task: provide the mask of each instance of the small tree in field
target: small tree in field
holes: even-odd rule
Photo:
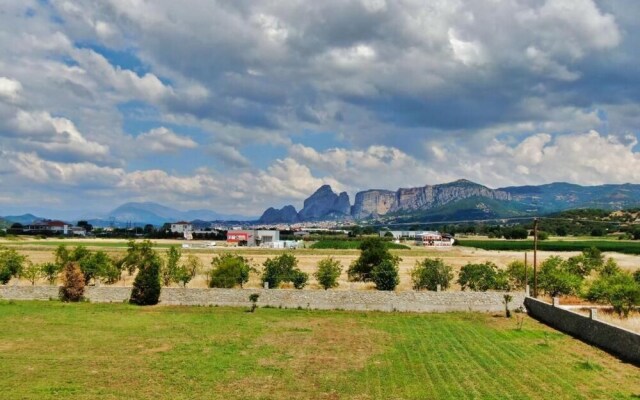
[[[640,304],[640,283],[636,282],[630,273],[620,271],[611,275],[603,275],[593,282],[586,295],[587,299],[594,301],[611,305],[616,313],[624,318],[628,317],[630,311]]]
[[[347,272],[348,276],[351,281],[360,281],[367,282],[372,280],[372,274],[373,268],[379,265],[385,260],[389,260],[392,264],[397,266],[400,262],[400,258],[391,254],[388,249],[385,241],[380,238],[366,238],[360,245],[361,254],[349,267]]]
[[[329,257],[319,261],[317,270],[314,275],[321,287],[322,287],[326,290],[332,288],[339,286],[337,280],[342,272],[342,267],[341,263],[337,260],[336,260],[331,257]]]
[[[179,261],[181,257],[181,251],[175,246],[171,246],[168,251],[166,255],[166,259],[162,269],[161,278],[164,286],[169,286],[173,282],[178,282],[179,268]]]
[[[84,276],[77,262],[68,262],[63,271],[63,284],[59,291],[60,300],[67,302],[75,302],[79,301],[83,298],[85,283]]]
[[[30,261],[28,261],[26,265],[22,270],[20,276],[27,279],[34,286],[37,281],[44,276],[41,264],[35,264]]]
[[[4,250],[0,249],[0,283],[5,284],[9,282],[12,277],[17,277],[21,274],[24,264],[27,260],[27,257],[22,255],[18,254],[16,250],[12,249],[6,249]]]
[[[285,253],[271,259],[269,257],[263,264],[264,268],[262,278],[263,283],[267,282],[269,284],[269,288],[275,289],[283,282],[289,282],[293,283],[294,287],[301,290],[306,284],[308,279],[308,274],[304,273],[297,267],[298,261],[294,255],[289,253]]]
[[[375,284],[377,290],[391,291],[395,289],[399,283],[399,277],[397,264],[391,260],[387,259],[382,261],[381,263],[374,267],[371,273],[372,280]]]
[[[420,262],[417,261],[415,267],[410,271],[413,283],[413,288],[416,290],[424,289],[433,291],[437,290],[438,283],[444,291],[449,288],[451,280],[453,279],[452,267],[444,264],[443,260],[439,258],[431,259],[427,258]]]
[[[236,286],[242,287],[249,279],[250,273],[253,269],[250,264],[250,260],[239,255],[228,253],[223,253],[212,259],[211,263],[212,269],[209,273],[209,287],[216,288],[232,288]]]
[[[44,278],[52,285],[55,284],[57,278],[62,269],[59,265],[55,263],[48,262],[42,264],[41,267]]]
[[[497,280],[498,268],[493,262],[486,262],[484,263],[479,263],[475,264],[471,263],[465,265],[461,268],[458,279],[458,282],[463,290],[467,289],[467,288],[473,291],[485,291],[496,288]]]
[[[161,291],[160,272],[162,265],[162,259],[153,251],[139,259],[138,269],[139,271],[135,278],[129,302],[133,304],[142,305],[153,305],[158,303]]]
[[[202,264],[200,260],[197,256],[191,254],[187,256],[187,260],[179,266],[176,271],[176,281],[182,284],[183,287],[195,277],[198,270],[202,269]]]
[[[572,267],[561,258],[553,255],[542,263],[538,277],[538,286],[549,295],[553,297],[564,295],[570,295],[578,293],[582,284],[583,278],[579,275],[573,272]]]
[[[526,267],[523,261],[517,261],[510,262],[506,268],[506,272],[509,282],[510,286],[517,289],[524,289],[527,283],[527,279],[530,280],[532,279],[532,271],[529,271],[529,274],[526,273]]]

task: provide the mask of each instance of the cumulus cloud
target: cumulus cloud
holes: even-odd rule
[[[189,137],[176,134],[176,133],[165,127],[159,127],[139,135],[136,140],[140,146],[142,151],[148,151],[162,153],[174,153],[184,149],[192,149],[197,147],[198,145],[194,140]]]
[[[22,85],[19,81],[5,77],[0,77],[0,99],[10,102],[15,102],[19,99],[22,89]]]

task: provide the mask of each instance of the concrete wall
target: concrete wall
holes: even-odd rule
[[[186,288],[162,288],[160,303],[166,305],[192,305],[249,306],[249,294],[256,293],[260,294],[258,305],[263,306],[294,308],[360,310],[426,312],[475,311],[484,312],[502,312],[504,308],[503,300],[504,292],[391,292],[356,290],[308,290],[282,289],[276,290],[254,289],[212,289]],[[0,298],[22,300],[46,300],[58,298],[58,288],[54,286],[0,286]],[[131,288],[103,286],[86,288],[85,295],[91,302],[123,302],[129,299]],[[511,293],[513,300],[509,307],[513,309],[523,305],[524,297],[523,293]]]
[[[621,358],[640,366],[640,335],[634,332],[583,316],[568,310],[562,309],[533,298],[527,297],[524,302],[530,316],[554,328],[569,334],[577,338],[617,355]]]

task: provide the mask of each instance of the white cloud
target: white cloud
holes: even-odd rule
[[[174,153],[184,149],[192,149],[197,147],[198,145],[194,140],[189,137],[179,135],[165,127],[158,127],[139,135],[136,139],[142,151],[150,150],[151,152],[166,153]]]
[[[22,85],[19,81],[9,78],[0,76],[0,99],[13,103],[17,102],[19,100],[22,89]]]

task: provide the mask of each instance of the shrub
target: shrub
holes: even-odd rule
[[[160,272],[162,265],[162,259],[153,251],[141,258],[137,267],[139,271],[135,278],[129,302],[133,304],[142,305],[152,305],[157,304],[160,296],[161,289],[160,276]]]
[[[610,304],[617,314],[626,318],[631,310],[638,305],[640,305],[640,283],[636,282],[634,278],[630,273],[624,272],[619,272],[612,275],[603,275],[593,282],[586,295],[587,299],[598,302]]]
[[[178,282],[178,264],[181,257],[181,251],[175,246],[171,246],[168,251],[166,255],[166,260],[163,266],[161,276],[162,282],[164,286],[169,286],[173,282]]]
[[[374,267],[371,273],[371,279],[375,284],[377,290],[381,290],[390,291],[394,290],[399,283],[399,277],[397,264],[392,260],[386,259]]]
[[[416,290],[425,289],[433,291],[437,290],[437,285],[440,284],[443,291],[450,287],[450,283],[453,277],[452,267],[444,264],[443,260],[439,258],[431,259],[427,258],[420,262],[417,261],[415,267],[410,271],[413,283],[413,288]]]
[[[578,293],[582,284],[582,277],[572,271],[572,266],[558,256],[552,256],[542,263],[538,277],[538,286],[546,293],[553,297],[564,295],[570,295]]]
[[[216,288],[232,288],[238,285],[241,287],[249,280],[249,275],[252,269],[250,265],[250,261],[242,256],[229,253],[224,253],[212,259],[211,264],[213,268],[209,273],[209,287]]]
[[[259,298],[260,295],[258,293],[254,293],[249,296],[249,299],[252,304],[250,311],[251,313],[255,312],[255,310],[257,307],[257,302]]]
[[[539,231],[537,234],[538,240],[547,240],[549,238],[549,234],[548,233],[543,231]]]
[[[330,257],[324,259],[319,261],[318,265],[318,269],[314,275],[321,287],[325,289],[325,290],[339,286],[337,280],[340,275],[342,270],[342,266],[340,262]]]
[[[308,279],[308,275],[297,268],[298,261],[293,254],[285,253],[272,259],[268,258],[263,264],[264,268],[262,279],[263,283],[268,282],[270,288],[276,288],[283,282],[292,282],[296,288],[300,289],[304,287]]]
[[[633,275],[635,281],[639,284],[640,284],[640,269],[639,269],[635,271]]]
[[[85,283],[84,277],[77,262],[68,262],[63,270],[63,284],[59,290],[59,294],[60,300],[67,302],[75,302],[79,301],[83,298]]]
[[[183,287],[186,287],[186,284],[196,275],[197,271],[202,269],[202,264],[200,260],[197,256],[189,254],[187,257],[186,261],[179,266],[176,272],[176,281],[182,284]]]
[[[473,291],[486,291],[492,289],[504,289],[500,285],[504,284],[504,278],[498,280],[498,268],[494,263],[486,261],[488,262],[475,264],[469,263],[462,267],[459,274],[458,281],[463,291],[468,288]]]
[[[6,249],[0,251],[0,283],[5,284],[9,282],[12,277],[20,276],[25,262],[27,261],[27,257],[19,254],[16,250],[12,249]]]
[[[112,278],[115,273],[112,269],[113,262],[107,253],[101,250],[93,253],[85,249],[79,254],[77,259],[74,255],[76,251],[73,252],[70,258],[79,263],[81,270],[85,279],[85,284],[89,284],[92,279],[100,278],[104,273],[106,279]],[[117,278],[115,281],[119,280],[119,273]],[[80,245],[76,250],[82,248]]]
[[[509,281],[509,285],[514,288],[520,289],[524,289],[527,283],[527,280],[531,281],[532,277],[531,267],[528,275],[525,270],[525,266],[524,262],[520,261],[514,261],[507,265],[506,271],[507,277]]]
[[[387,248],[384,241],[379,238],[367,238],[361,243],[360,247],[361,253],[358,259],[351,264],[348,270],[349,279],[353,281],[361,281],[366,282],[372,280],[372,272],[374,267],[379,265],[386,260],[390,261],[392,265],[397,265],[400,260],[397,256],[392,255]]]
[[[58,276],[62,269],[58,264],[49,262],[41,265],[41,267],[43,274],[44,278],[50,283],[48,284],[55,284],[55,282]]]
[[[29,261],[28,261],[26,265],[22,270],[20,276],[27,279],[34,286],[37,280],[44,276],[41,264],[35,264]]]

